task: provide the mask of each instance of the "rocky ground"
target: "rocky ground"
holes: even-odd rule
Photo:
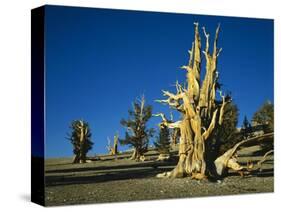
[[[73,204],[98,203],[144,200],[206,196],[256,193],[273,192],[273,160],[269,161],[263,165],[263,172],[259,171],[243,177],[233,173],[221,181],[215,182],[211,182],[207,180],[199,181],[189,179],[191,178],[177,179],[161,179],[155,178],[155,175],[162,172],[171,170],[177,161],[158,163],[152,161],[136,162],[126,159],[102,161],[96,161],[85,164],[71,164],[71,159],[49,159],[45,161],[46,173],[46,206]]]

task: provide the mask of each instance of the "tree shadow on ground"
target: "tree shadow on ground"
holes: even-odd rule
[[[83,172],[91,171],[108,170],[121,169],[140,168],[146,168],[150,167],[155,168],[161,166],[175,166],[177,163],[176,159],[172,161],[158,162],[153,161],[145,162],[141,162],[132,164],[120,165],[117,164],[113,166],[106,166],[88,167],[81,167],[71,168],[52,170],[48,170],[44,172],[47,174],[60,173],[64,173]]]
[[[143,169],[137,170],[129,170],[125,169],[121,171],[110,171],[110,173],[103,173],[103,174],[88,176],[90,175],[84,176],[46,176],[46,185],[47,187],[52,186],[69,185],[80,184],[101,183],[109,181],[137,179],[154,177],[159,173],[169,171],[173,168],[163,168],[165,167],[159,168],[148,167]]]
[[[168,171],[172,170],[176,164],[176,161],[167,161],[163,162],[149,161],[147,162],[143,162],[131,164],[123,165],[106,166],[92,167],[81,167],[65,169],[56,170],[52,170],[46,171],[47,176],[45,177],[46,187],[52,186],[69,185],[81,184],[100,183],[111,181],[122,180],[136,179],[149,178],[154,178],[157,174]],[[250,171],[249,173],[244,175],[244,177],[270,177],[274,175],[273,161],[267,161],[266,163],[271,166],[270,167]],[[224,177],[233,176],[238,176],[241,175],[237,172],[230,172]],[[87,173],[81,173],[83,172],[89,172]]]

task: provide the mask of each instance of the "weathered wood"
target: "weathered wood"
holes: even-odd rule
[[[189,57],[188,64],[180,67],[187,72],[186,76],[187,88],[176,82],[176,94],[168,91],[163,91],[163,95],[168,99],[160,100],[156,100],[157,102],[168,105],[173,109],[180,112],[182,117],[179,121],[168,120],[162,112],[154,115],[162,118],[161,124],[174,129],[179,129],[180,133],[179,153],[179,160],[177,166],[170,172],[157,175],[159,177],[179,177],[190,176],[196,179],[201,179],[206,178],[206,175],[222,175],[226,169],[231,169],[238,171],[252,168],[249,166],[241,166],[237,161],[237,157],[236,152],[239,147],[255,141],[264,141],[274,135],[265,135],[261,137],[253,138],[240,142],[217,158],[208,159],[208,166],[206,160],[210,148],[206,150],[206,145],[212,138],[212,134],[216,128],[222,125],[224,119],[225,107],[231,100],[230,96],[225,96],[220,89],[218,81],[217,61],[222,48],[217,48],[220,26],[217,27],[213,44],[213,49],[210,53],[209,35],[206,31],[205,27],[202,28],[206,40],[205,45],[205,49],[202,53],[206,62],[205,71],[205,75],[203,80],[200,84],[201,62],[201,42],[198,23],[194,23],[195,27],[194,29],[195,33],[194,39],[191,50],[189,50]],[[218,92],[222,101],[216,99],[216,92]]]
[[[270,150],[266,152],[262,158],[257,164],[258,165],[258,169],[261,170],[261,166],[263,162],[264,163],[267,159],[268,156],[273,154],[274,152],[274,150]]]
[[[189,52],[189,59],[188,64],[181,67],[187,71],[186,79],[187,81],[187,90],[177,82],[176,87],[177,93],[175,94],[168,91],[163,91],[163,95],[169,98],[165,100],[158,100],[159,103],[167,104],[172,108],[182,113],[182,119],[175,122],[169,120],[161,113],[156,115],[162,117],[162,124],[170,128],[180,128],[179,160],[177,165],[172,172],[163,174],[166,177],[182,177],[189,175],[194,178],[201,179],[205,178],[206,171],[208,168],[205,159],[205,144],[208,140],[217,125],[222,123],[224,107],[227,102],[222,95],[222,104],[215,103],[218,75],[216,67],[217,59],[219,51],[217,49],[217,43],[219,31],[219,25],[216,31],[214,43],[213,53],[209,53],[209,35],[203,27],[203,31],[206,39],[205,51],[202,52],[205,56],[206,64],[205,78],[200,86],[201,62],[201,41],[198,23],[194,23],[195,27],[194,41],[191,49]]]
[[[118,142],[119,136],[117,132],[114,136],[114,139],[113,146],[111,146],[111,141],[109,137],[107,138],[108,142],[108,146],[107,144],[106,148],[107,149],[109,154],[112,155],[117,155],[118,153]]]
[[[90,131],[87,123],[81,120],[77,120],[73,122],[71,127],[73,130],[71,137],[69,138],[72,142],[74,146],[74,153],[75,155],[73,159],[73,163],[85,163],[86,161],[86,154],[89,149],[88,150],[89,145],[92,145],[92,143],[89,139],[90,135]]]
[[[244,140],[240,142],[239,142],[230,149],[216,159],[215,162],[216,171],[218,175],[222,175],[226,169],[232,169],[236,171],[249,168],[246,166],[239,165],[236,159],[238,157],[235,154],[241,146],[246,145],[257,142],[259,143],[266,142],[273,142],[273,138],[274,134],[273,133],[270,133],[263,135]],[[268,154],[272,153],[273,151],[274,150],[270,150]],[[264,158],[266,158],[267,154],[265,154]]]

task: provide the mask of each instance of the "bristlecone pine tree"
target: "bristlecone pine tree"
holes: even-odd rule
[[[170,134],[169,129],[168,127],[164,125],[160,125],[159,137],[158,135],[156,142],[154,142],[154,145],[156,149],[160,154],[158,158],[160,160],[165,158],[165,155],[169,155],[170,151]]]
[[[264,125],[264,130],[266,133],[269,132],[273,132],[274,128],[274,108],[273,104],[269,101],[266,101],[259,110],[253,115],[252,122],[259,125]]]
[[[118,153],[118,145],[119,135],[117,132],[114,136],[114,139],[113,146],[111,146],[111,142],[109,138],[108,139],[108,143],[107,147],[106,147],[110,155],[117,155]]]
[[[70,129],[71,127],[71,133],[68,139],[70,140],[72,145],[73,145],[73,150],[74,156],[73,163],[85,163],[86,161],[86,155],[88,151],[92,149],[93,143],[91,140],[91,134],[90,130],[89,125],[88,123],[83,121],[84,120],[74,120],[71,124]]]
[[[131,158],[133,160],[139,161],[141,156],[143,156],[146,151],[147,151],[149,142],[149,138],[153,136],[154,130],[153,128],[147,128],[147,123],[150,118],[151,118],[152,114],[152,106],[148,105],[145,105],[145,99],[143,95],[140,100],[136,100],[133,104],[133,110],[129,110],[129,118],[128,120],[122,119],[121,121],[121,125],[123,125],[126,129],[125,139],[119,139],[120,144],[123,145],[129,145],[131,146],[135,149]]]
[[[170,172],[166,172],[162,174],[158,174],[158,177],[179,177],[190,176],[196,179],[200,179],[222,175],[226,168],[230,168],[236,170],[240,170],[244,168],[238,164],[234,154],[238,148],[243,142],[239,143],[234,147],[226,152],[218,158],[214,158],[210,157],[210,147],[207,146],[213,135],[214,129],[222,125],[224,119],[223,115],[226,106],[231,100],[229,96],[225,96],[220,89],[220,85],[218,82],[217,60],[221,50],[217,48],[217,44],[220,26],[216,30],[212,51],[211,53],[209,47],[209,34],[202,28],[206,40],[205,49],[201,52],[201,40],[198,27],[198,23],[195,23],[195,38],[188,56],[190,56],[188,64],[180,67],[186,71],[187,88],[177,82],[176,87],[177,93],[172,93],[167,91],[163,91],[164,96],[168,97],[166,100],[156,100],[161,103],[167,104],[172,108],[180,112],[182,119],[176,122],[169,121],[162,113],[154,115],[162,117],[162,123],[170,128],[180,128],[179,159],[177,166]],[[201,82],[201,55],[202,53],[206,61],[204,78]],[[217,91],[220,95],[220,99],[216,98]]]

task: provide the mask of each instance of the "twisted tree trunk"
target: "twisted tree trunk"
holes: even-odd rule
[[[75,154],[73,158],[72,163],[79,163],[80,159],[80,158],[79,154]]]
[[[78,123],[75,127],[77,132],[77,135],[79,143],[79,151],[77,151],[73,159],[73,163],[86,163],[86,149],[85,144],[86,136],[88,132],[88,130],[87,126],[85,126],[84,122],[80,120],[79,122],[79,126]]]
[[[114,155],[117,155],[118,153],[118,142],[119,136],[117,133],[114,137],[113,152]]]
[[[141,152],[140,149],[134,148],[132,155],[130,158],[130,160],[141,161],[141,157],[144,157],[144,153]]]
[[[202,52],[206,61],[205,74],[203,81],[200,81],[201,65],[201,41],[198,28],[198,23],[195,23],[195,37],[189,55],[189,63],[181,68],[187,71],[186,77],[188,88],[184,87],[177,82],[176,87],[177,93],[175,94],[167,91],[163,91],[164,96],[169,97],[164,100],[155,100],[161,103],[166,104],[181,113],[182,119],[176,122],[169,120],[161,113],[154,115],[162,117],[162,125],[171,128],[176,128],[180,129],[179,160],[177,166],[170,172],[159,174],[158,177],[183,177],[188,175],[196,179],[202,179],[209,176],[216,177],[221,176],[228,169],[232,169],[238,171],[251,168],[247,166],[242,166],[237,162],[236,153],[241,146],[251,142],[273,140],[273,133],[258,137],[253,138],[239,142],[233,147],[217,158],[212,156],[211,149],[212,145],[210,142],[215,128],[222,124],[225,105],[231,101],[230,97],[225,97],[220,90],[220,86],[218,82],[217,59],[222,49],[217,49],[217,43],[220,26],[216,30],[212,55],[209,51],[209,36],[203,27],[203,32],[206,39],[205,50]],[[216,92],[218,91],[222,100],[216,100]],[[269,151],[264,157],[266,159],[267,154],[272,154],[273,151]]]
[[[162,117],[163,124],[170,128],[179,128],[180,132],[179,157],[179,162],[173,171],[168,173],[164,173],[163,176],[172,177],[183,177],[190,174],[193,178],[201,179],[206,177],[206,170],[209,168],[206,164],[206,143],[217,125],[222,123],[224,108],[227,102],[225,97],[220,93],[222,100],[217,102],[216,98],[216,91],[218,87],[218,74],[216,66],[217,64],[217,58],[221,50],[217,50],[217,42],[219,30],[219,25],[216,31],[212,55],[209,51],[209,34],[206,33],[205,28],[202,29],[206,38],[206,46],[204,52],[206,63],[206,70],[204,79],[202,83],[200,83],[201,64],[201,41],[198,28],[198,23],[195,23],[195,39],[189,52],[190,58],[187,65],[180,67],[188,72],[186,75],[188,88],[182,87],[177,81],[176,85],[177,93],[175,94],[163,90],[164,95],[169,98],[165,100],[159,100],[157,101],[168,105],[182,114],[182,120],[174,123],[166,118],[163,114],[157,114]]]
[[[86,161],[86,157],[85,142],[85,136],[87,133],[87,128],[84,127],[84,124],[81,120],[80,122],[81,126],[78,126],[78,127],[80,130],[80,138],[79,136],[80,142],[80,149],[81,147],[80,156],[80,163],[85,163]]]

